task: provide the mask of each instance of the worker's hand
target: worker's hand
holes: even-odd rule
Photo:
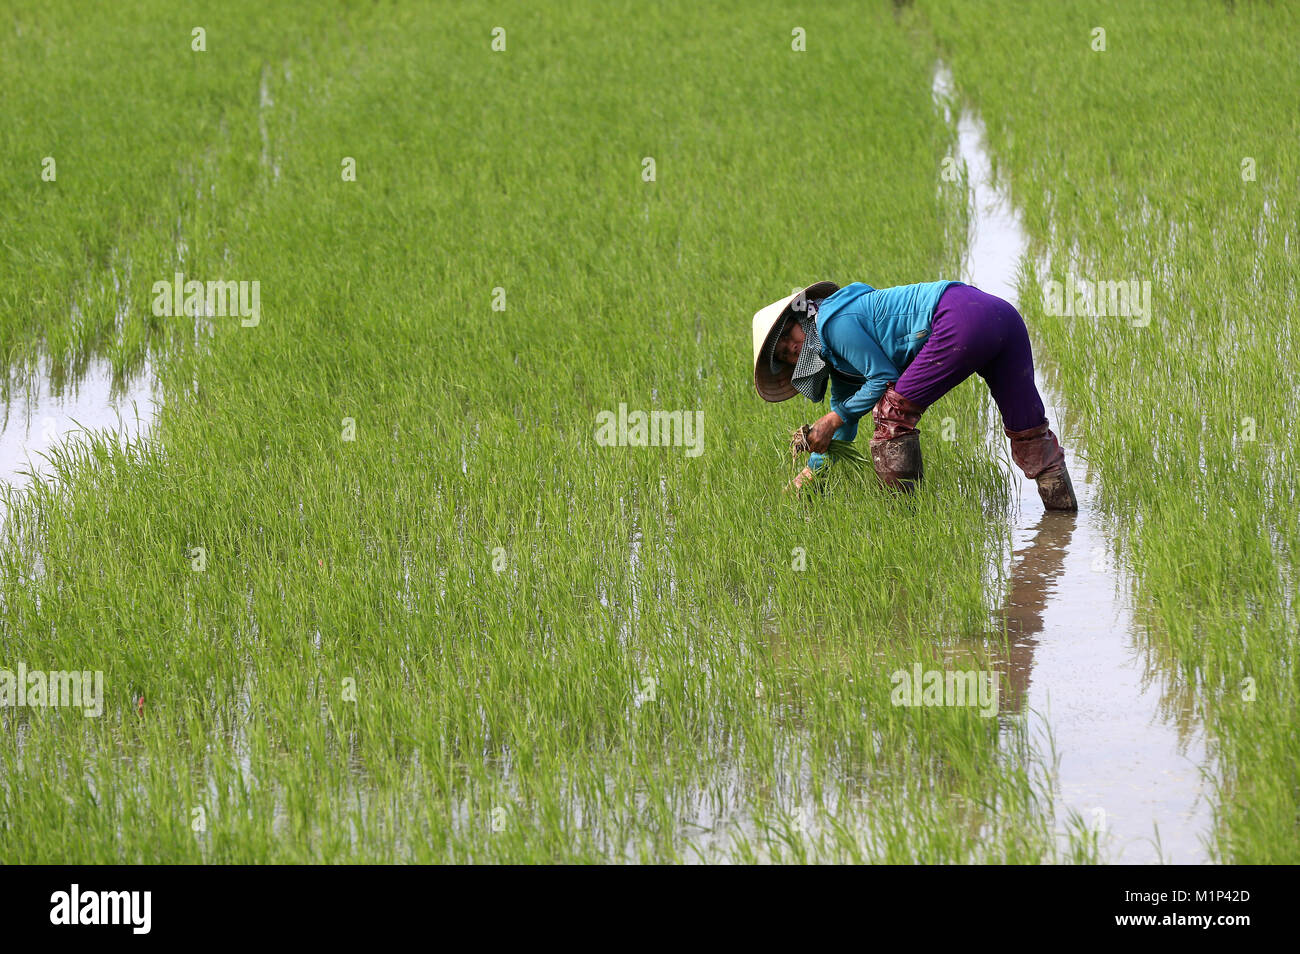
[[[844,424],[843,420],[836,412],[832,411],[820,419],[812,426],[808,440],[809,445],[814,452],[824,453],[829,449],[834,433]]]
[[[805,467],[801,472],[786,485],[785,492],[797,492],[811,481],[816,479],[816,474],[811,468]]]

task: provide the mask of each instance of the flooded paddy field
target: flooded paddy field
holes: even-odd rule
[[[0,33],[7,131],[0,266],[0,332],[10,364],[0,436],[0,671],[102,673],[102,711],[14,698],[0,708],[0,858],[16,862],[580,862],[1263,863],[1296,861],[1297,773],[1295,392],[1297,191],[1296,15],[1284,8],[1104,6],[1104,42],[1052,4],[917,2],[812,13],[799,23],[778,3],[704,12],[682,5],[503,9],[504,50],[479,18],[442,3],[399,8],[382,18],[324,5],[285,13],[236,2],[200,51],[167,5],[145,1],[130,21],[63,3],[19,4]],[[1040,387],[1081,498],[1078,514],[1048,513],[1010,460],[997,411],[978,377],[947,394],[921,418],[926,480],[908,499],[882,493],[871,471],[830,473],[820,494],[788,495],[790,430],[825,413],[802,399],[767,406],[753,393],[748,322],[759,306],[819,278],[884,286],[957,277],[1016,303],[1031,332]],[[660,412],[697,428],[660,442],[600,438],[602,419]],[[899,692],[933,677],[997,690],[961,701]],[[1189,98],[1186,75],[1215,77]]]

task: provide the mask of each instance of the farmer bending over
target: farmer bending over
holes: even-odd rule
[[[1035,385],[1031,348],[1024,320],[1012,304],[961,282],[941,281],[877,289],[857,281],[842,288],[826,280],[761,309],[753,318],[754,380],[759,396],[770,402],[780,402],[800,393],[818,404],[831,384],[830,411],[813,426],[807,442],[814,452],[793,485],[800,488],[829,463],[823,456],[832,439],[853,441],[862,415],[874,409],[875,430],[871,442],[872,465],[881,481],[891,488],[910,491],[923,472],[917,422],[927,407],[975,372],[985,380],[1000,411],[1015,463],[1036,485],[1047,510],[1077,510],[1077,503],[1061,445],[1047,423],[1044,406]]]

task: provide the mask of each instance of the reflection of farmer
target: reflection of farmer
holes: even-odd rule
[[[1034,536],[1013,554],[1009,589],[1001,615],[1005,625],[1007,655],[999,660],[1005,666],[1007,678],[1004,710],[1014,712],[1021,712],[1029,689],[1035,650],[1044,627],[1043,615],[1048,596],[1062,572],[1076,520],[1067,514],[1043,514],[1034,530]]]
[[[870,448],[876,473],[887,486],[908,491],[923,475],[917,422],[925,409],[974,372],[984,378],[1001,413],[1014,461],[1037,486],[1046,509],[1075,510],[1077,503],[1061,446],[1049,427],[1035,383],[1030,343],[1023,319],[1012,304],[960,282],[942,281],[878,289],[856,281],[842,288],[826,280],[761,309],[753,318],[754,378],[758,395],[773,403],[801,394],[818,403],[831,383],[830,411],[811,428],[809,464],[794,481],[800,487],[830,463],[822,456],[833,438],[850,442],[856,437],[859,418],[874,408],[875,429]]]

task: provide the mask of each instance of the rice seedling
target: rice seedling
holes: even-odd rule
[[[851,441],[832,439],[825,454],[832,463],[842,463],[846,466],[859,470],[865,466],[869,466],[870,462],[858,449],[855,443]],[[812,452],[809,437],[810,425],[804,424],[791,433],[791,456],[797,464],[801,456]]]

